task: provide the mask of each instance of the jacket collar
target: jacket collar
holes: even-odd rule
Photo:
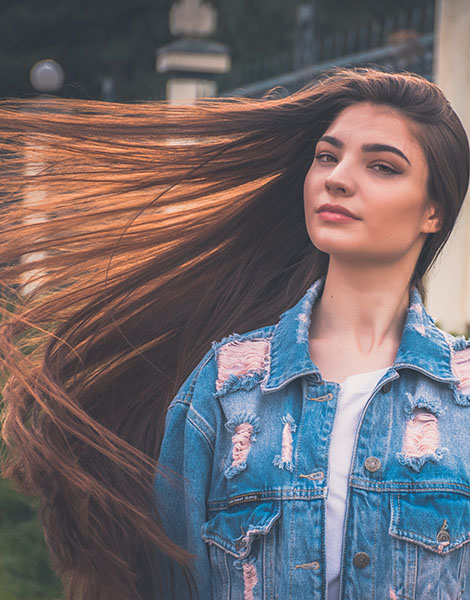
[[[267,392],[280,389],[297,377],[308,374],[318,381],[322,381],[319,369],[310,358],[308,334],[311,318],[312,307],[321,295],[326,278],[323,277],[314,282],[297,304],[283,313],[274,331],[270,346],[270,367],[268,377],[262,385],[262,390]],[[421,372],[435,380],[450,383],[458,382],[451,368],[451,350],[445,335],[436,325],[425,309],[420,295],[417,289],[413,287],[410,292],[410,302],[408,308],[401,341],[393,367],[394,369],[410,368]]]

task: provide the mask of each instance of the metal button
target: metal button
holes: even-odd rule
[[[365,461],[365,467],[368,471],[373,472],[375,472],[380,469],[381,465],[380,461],[377,457],[373,456],[369,456]]]
[[[359,552],[354,555],[353,562],[354,566],[361,569],[365,567],[369,564],[370,560],[370,558],[368,554],[364,552]]]
[[[438,532],[437,537],[437,541],[440,543],[446,543],[450,542],[450,536],[448,532],[442,530]]]
[[[381,392],[384,393],[388,393],[390,392],[392,387],[392,383],[390,382],[386,382],[381,389]]]

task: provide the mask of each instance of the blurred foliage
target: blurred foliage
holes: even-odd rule
[[[37,508],[32,501],[15,492],[7,481],[0,479],[0,600],[54,600],[61,597],[61,586],[57,579],[51,571],[48,554],[37,516]]]
[[[172,40],[168,24],[168,16],[172,0],[62,0],[2,0],[2,17],[0,21],[0,35],[2,50],[0,54],[0,96],[22,96],[34,93],[29,80],[29,69],[39,60],[52,57],[64,67],[67,82],[59,94],[65,96],[100,98],[102,78],[112,77],[116,85],[115,98],[120,101],[160,98],[166,77],[155,72],[155,51]],[[210,0],[218,10],[218,30],[213,37],[229,46],[234,65],[246,64],[255,59],[274,57],[286,52],[293,52],[295,40],[296,10],[303,0]],[[390,12],[410,7],[409,0],[353,0],[317,0],[317,31],[323,33],[346,28],[372,18],[379,19]],[[422,4],[424,0],[415,0],[414,5]]]

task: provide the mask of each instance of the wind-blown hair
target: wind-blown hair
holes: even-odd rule
[[[336,71],[287,98],[205,100],[190,108],[163,103],[119,104],[53,99],[30,101],[8,100],[0,102],[0,155],[3,159],[0,187],[0,281],[4,291],[0,347],[6,383],[3,392],[3,435],[9,451],[3,474],[17,481],[24,492],[41,497],[41,515],[54,566],[65,582],[69,600],[149,600],[161,597],[162,582],[171,576],[165,558],[190,567],[190,556],[165,537],[154,504],[152,488],[167,407],[177,390],[214,340],[277,322],[280,314],[299,300],[313,280],[326,272],[329,257],[314,247],[307,234],[303,206],[303,181],[314,155],[316,142],[343,108],[362,101],[392,107],[408,118],[425,153],[429,168],[428,194],[442,208],[443,228],[426,239],[412,281],[423,292],[422,278],[452,230],[467,189],[469,164],[468,143],[463,127],[439,88],[419,76],[364,69]]]

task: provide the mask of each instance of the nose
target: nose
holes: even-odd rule
[[[354,192],[354,181],[349,169],[343,162],[339,162],[335,166],[329,173],[325,180],[325,188],[331,195],[346,196],[351,196]]]

